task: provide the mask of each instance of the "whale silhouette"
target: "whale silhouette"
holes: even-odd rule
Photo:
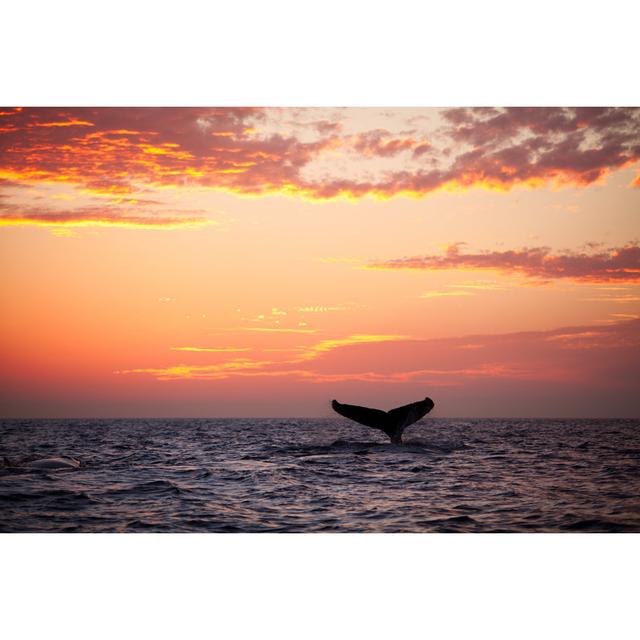
[[[334,399],[332,403],[333,410],[345,417],[358,423],[383,431],[390,439],[393,444],[401,444],[403,431],[409,426],[418,421],[433,409],[435,403],[427,396],[424,400],[416,402],[387,411],[341,403]]]

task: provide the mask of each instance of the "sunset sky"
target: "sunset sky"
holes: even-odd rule
[[[388,408],[430,396],[435,400],[435,416],[639,416],[640,397],[640,109],[608,108],[0,108],[0,414],[6,417],[329,416],[331,399]]]

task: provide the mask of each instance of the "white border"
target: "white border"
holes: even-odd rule
[[[7,534],[0,538],[1,592],[5,638],[22,638],[192,638],[201,636],[227,638],[400,638],[411,637],[516,639],[629,637],[637,626],[637,591],[634,587],[640,566],[636,535],[621,534],[495,535],[374,535],[199,534],[41,535],[17,536]]]
[[[6,105],[389,105],[405,106],[504,105],[640,105],[637,60],[638,3],[621,1],[566,3],[550,0],[522,3],[492,0],[447,3],[298,1],[218,3],[113,1],[108,4],[82,1],[22,2],[3,4],[2,15],[0,102]],[[0,537],[2,625],[5,638],[87,638],[172,637],[385,638],[421,634],[439,638],[470,636],[484,638],[627,637],[636,629],[637,535],[400,535],[318,536],[4,535]]]
[[[51,2],[22,0],[3,4],[0,55],[3,63],[0,101],[7,105],[72,105],[81,106],[172,105],[431,106],[480,105],[639,105],[637,27],[640,22],[640,4],[629,0],[566,2],[543,0],[528,3],[498,0],[417,3],[411,0],[357,2],[280,0],[213,3],[184,0],[178,3],[124,0],[101,3],[73,0]]]

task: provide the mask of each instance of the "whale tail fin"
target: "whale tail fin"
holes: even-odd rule
[[[347,404],[340,403],[336,400],[332,400],[332,407],[337,413],[360,424],[378,429],[384,429],[387,423],[388,416],[387,412],[381,410]]]
[[[402,440],[402,434],[405,429],[419,420],[432,410],[435,403],[428,397],[423,400],[396,408],[386,412],[382,410],[340,403],[336,400],[332,400],[332,408],[339,414],[360,424],[381,430],[390,438],[392,443],[400,444]]]

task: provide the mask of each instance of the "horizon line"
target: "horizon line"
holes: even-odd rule
[[[263,420],[316,420],[334,418],[333,414],[325,416],[119,416],[115,417],[105,416],[84,416],[70,417],[66,416],[60,417],[53,416],[41,417],[28,416],[24,417],[0,417],[0,421],[17,420],[238,420],[242,419]],[[460,420],[495,419],[504,420],[508,419],[547,420],[566,420],[570,419],[593,420],[640,420],[640,415],[636,416],[579,416],[574,415],[556,416],[501,415],[499,416],[430,416],[427,420],[451,419]]]

